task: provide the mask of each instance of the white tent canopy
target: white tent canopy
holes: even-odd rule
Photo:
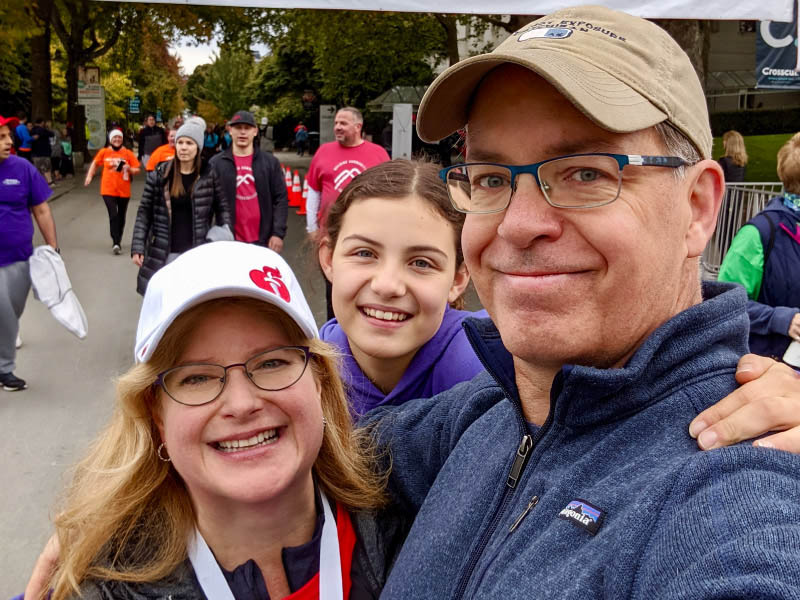
[[[703,0],[635,0],[587,1],[544,0],[536,2],[529,0],[497,0],[488,4],[485,0],[445,0],[434,5],[428,0],[235,0],[231,1],[215,0],[146,0],[152,2],[164,3],[275,8],[342,9],[373,11],[422,12],[434,12],[465,14],[547,14],[564,7],[583,3],[604,5],[647,18],[703,19],[724,20],[768,20],[784,22],[792,22],[795,0]]]

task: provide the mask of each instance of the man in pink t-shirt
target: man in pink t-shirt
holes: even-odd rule
[[[363,116],[357,108],[345,107],[337,112],[334,123],[334,133],[336,141],[323,144],[314,155],[306,178],[309,186],[307,202],[307,229],[310,234],[320,228],[324,230],[327,212],[340,193],[353,178],[367,169],[390,159],[384,148],[378,145],[362,139]]]
[[[218,175],[230,212],[236,240],[266,246],[277,252],[281,252],[286,229],[288,206],[288,196],[283,172],[277,159],[270,153],[261,151],[254,141],[258,131],[253,114],[247,111],[237,111],[229,122],[232,145],[211,159],[210,164]]]
[[[313,238],[320,239],[318,229],[324,232],[328,211],[335,200],[352,179],[369,168],[389,160],[389,156],[383,147],[362,139],[363,116],[358,109],[351,107],[344,107],[337,112],[334,123],[334,133],[336,141],[323,144],[314,155],[306,178],[308,183],[307,208],[307,231]],[[331,299],[331,283],[325,278],[327,313],[328,320],[334,317]]]

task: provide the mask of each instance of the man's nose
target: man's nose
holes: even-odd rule
[[[563,226],[563,217],[561,210],[550,205],[545,198],[543,193],[532,174],[525,173],[520,175],[516,178],[516,186],[509,205],[505,211],[497,232],[500,237],[519,247],[527,247],[535,240],[541,238],[557,238],[561,235]]]

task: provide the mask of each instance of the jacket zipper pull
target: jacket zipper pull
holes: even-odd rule
[[[523,435],[523,437],[518,448],[507,479],[507,486],[514,490],[529,456],[530,451],[533,445],[532,438],[529,434]]]
[[[509,529],[509,533],[513,533],[530,511],[537,505],[539,500],[538,496],[534,495],[529,502],[526,507],[511,526]]]

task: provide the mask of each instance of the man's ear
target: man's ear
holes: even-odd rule
[[[470,280],[470,275],[465,262],[463,262],[456,270],[453,282],[448,295],[448,303],[452,303],[462,295]]]
[[[333,272],[332,265],[332,261],[333,249],[331,245],[330,237],[326,236],[319,242],[318,255],[318,259],[322,270],[327,280],[332,283]]]
[[[715,160],[705,159],[690,168],[687,174],[688,180],[688,198],[691,211],[690,220],[686,235],[687,257],[692,258],[700,256],[711,238],[717,225],[717,219],[725,189],[723,172],[719,164]]]

